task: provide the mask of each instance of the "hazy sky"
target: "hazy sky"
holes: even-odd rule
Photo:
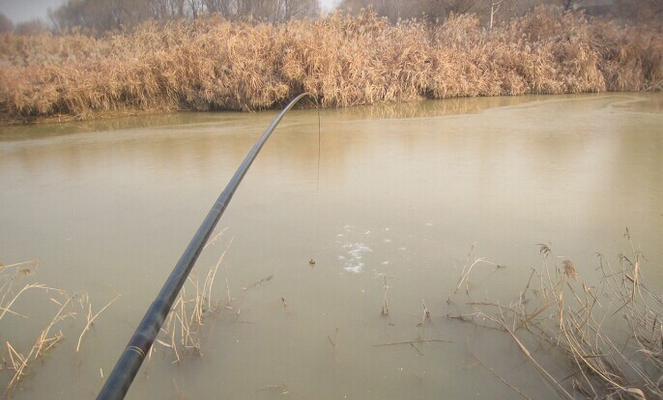
[[[336,7],[341,1],[342,0],[320,0],[321,8],[322,6],[323,11],[328,11]]]
[[[3,13],[15,22],[21,22],[36,18],[46,19],[48,7],[54,9],[62,4],[67,0],[0,0],[0,13]],[[323,11],[329,11],[339,4],[341,0],[320,0]]]
[[[45,20],[47,17],[47,12],[48,8],[56,8],[65,2],[65,0],[0,0],[0,13],[3,13],[15,22],[21,22],[36,18],[41,18]]]

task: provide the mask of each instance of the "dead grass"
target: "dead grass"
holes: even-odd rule
[[[235,312],[235,316],[239,317],[239,310],[233,311],[233,299],[230,294],[230,284],[228,278],[225,278],[226,286],[226,300],[224,305],[220,300],[214,301],[213,291],[214,283],[226,253],[232,244],[232,238],[220,256],[216,264],[208,269],[203,282],[194,274],[188,278],[186,283],[172,307],[156,341],[150,350],[149,357],[159,348],[166,349],[173,357],[172,364],[180,364],[187,355],[201,356],[201,334],[206,320],[211,314],[218,313],[223,309]],[[225,230],[221,230],[218,235],[222,234]]]
[[[0,119],[6,121],[27,121],[49,117],[87,119],[106,114],[184,110],[255,110],[276,107],[303,90],[316,95],[323,106],[332,107],[450,97],[656,90],[663,89],[663,36],[659,28],[623,27],[613,21],[589,20],[581,15],[563,13],[557,8],[539,8],[531,14],[488,32],[474,15],[453,16],[440,26],[410,20],[395,25],[368,12],[355,17],[337,14],[316,21],[294,21],[280,25],[239,23],[210,18],[193,22],[147,23],[130,32],[95,38],[75,33],[62,36],[0,36]]]
[[[619,256],[620,264],[613,268],[603,255],[597,255],[600,280],[593,284],[583,279],[572,260],[556,256],[549,245],[540,245],[543,264],[539,270],[533,270],[524,288],[514,300],[509,302],[487,301],[466,301],[463,306],[471,308],[458,315],[449,315],[454,319],[505,332],[523,356],[561,398],[655,399],[663,396],[663,299],[645,286],[640,272],[644,258],[632,243],[628,229],[625,235],[631,249],[630,254]],[[545,365],[551,355],[557,354],[565,361],[565,376],[557,376]],[[545,357],[536,355],[530,348],[549,348]],[[523,396],[520,390],[498,375],[498,379]],[[495,371],[481,363],[495,375]],[[461,304],[457,298],[455,304]]]
[[[45,356],[66,338],[64,331],[79,329],[73,324],[66,324],[67,321],[76,320],[78,315],[86,309],[88,310],[87,322],[79,337],[76,351],[79,351],[85,333],[89,331],[102,312],[108,308],[116,298],[92,316],[92,305],[87,294],[73,295],[63,290],[50,287],[32,280],[38,266],[37,262],[32,261],[7,265],[0,265],[0,331],[4,342],[0,348],[0,388],[3,398],[9,398],[16,388],[30,373],[36,360],[43,362]],[[55,311],[52,315],[36,333],[30,331],[35,324],[28,325],[26,320],[36,318],[19,309],[25,306],[21,301],[28,296],[32,311],[55,305]],[[3,326],[17,326],[25,326],[17,337],[9,337]]]
[[[113,298],[97,310],[86,293],[72,294],[34,281],[34,274],[38,265],[36,262],[23,262],[10,265],[0,265],[0,330],[3,343],[0,347],[0,398],[9,398],[21,382],[25,380],[39,364],[34,365],[37,360],[43,362],[46,355],[71,334],[75,341],[71,346],[74,352],[97,351],[94,347],[85,348],[85,339],[93,329],[103,313],[115,303],[119,295]],[[226,275],[225,301],[214,300],[214,283],[227,250],[232,245],[232,238],[216,263],[205,272],[204,280],[199,280],[195,274],[189,277],[171,310],[156,342],[150,351],[150,359],[156,348],[166,348],[168,354],[172,354],[173,363],[180,363],[189,355],[201,356],[201,334],[207,317],[223,309],[231,311],[235,318],[239,318],[239,308],[235,309],[235,300],[230,293],[230,282]],[[24,311],[27,302],[35,314],[42,314],[41,310],[55,306],[55,312],[48,319],[37,316],[45,321],[43,327],[34,332],[29,332],[36,324],[26,325],[18,337],[9,337],[3,326],[13,326],[36,318]],[[245,290],[256,287],[271,280],[271,276],[260,280]],[[100,376],[105,375],[100,368]],[[212,239],[209,245],[215,245]],[[215,239],[222,234],[222,229]]]

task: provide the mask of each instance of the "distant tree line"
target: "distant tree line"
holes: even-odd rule
[[[98,33],[129,28],[147,20],[162,21],[177,19],[195,19],[203,16],[218,15],[230,20],[248,20],[278,23],[298,18],[316,17],[320,15],[319,0],[69,0],[62,6],[49,12],[50,25],[40,20],[27,21],[15,25],[4,14],[0,14],[0,33],[33,34],[51,30],[58,32],[81,28],[85,30]],[[603,15],[635,21],[661,21],[663,17],[663,0],[343,0],[338,8],[354,14],[369,9],[394,21],[416,18],[432,21],[442,21],[452,14],[472,13],[478,15],[490,30],[494,25],[522,15],[542,4],[557,5],[568,11],[581,10],[589,14]]]
[[[56,30],[63,30],[76,27],[80,27],[98,31],[105,31],[130,27],[147,20],[161,21],[174,19],[189,18],[193,19],[212,14],[220,15],[228,19],[251,19],[272,22],[283,22],[293,18],[314,17],[319,16],[319,9],[318,0],[69,0],[66,4],[48,14]]]
[[[663,0],[343,0],[340,7],[356,13],[363,9],[371,9],[393,21],[401,19],[420,18],[431,20],[444,20],[451,14],[473,13],[488,21],[492,21],[497,19],[506,20],[523,15],[538,5],[557,5],[568,11],[574,11],[581,10],[589,14],[617,17],[632,20],[639,20],[660,21],[663,16]]]
[[[415,1],[405,0],[343,0],[341,7],[355,13],[362,9],[371,9],[393,21],[415,18],[433,21],[442,21],[452,14],[457,14],[473,13],[485,20],[490,28],[498,20],[507,20],[524,14],[540,4],[554,4],[566,7],[565,2],[570,9],[574,2],[570,0],[419,0]]]
[[[49,30],[48,24],[42,20],[36,19],[19,23],[15,25],[6,15],[0,13],[0,34],[12,32],[16,34],[23,35],[30,35],[45,32]]]

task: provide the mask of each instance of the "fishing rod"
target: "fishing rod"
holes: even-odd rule
[[[306,96],[311,96],[317,101],[310,93],[302,93],[293,99],[274,119],[248,153],[237,170],[215,202],[164,284],[158,295],[149,308],[130,340],[98,395],[97,400],[123,399],[127,392],[159,332],[174,302],[208,239],[231,200],[240,183],[260,151],[287,112]]]

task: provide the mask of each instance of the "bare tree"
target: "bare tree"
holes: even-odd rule
[[[261,20],[275,22],[285,21],[294,18],[316,16],[320,13],[317,0],[69,0],[66,4],[49,13],[54,26],[61,30],[77,26],[91,29],[99,32],[130,27],[149,19],[164,20],[179,18],[196,18],[210,14],[220,14],[229,19],[240,19]]]
[[[615,0],[615,12],[616,16],[629,20],[634,21],[651,22],[660,25],[660,22],[663,18],[663,0]]]
[[[577,1],[575,0],[563,0],[563,5],[564,11],[570,11],[575,8]]]
[[[490,0],[490,16],[489,29],[491,30],[493,29],[494,21],[495,14],[498,12],[504,0]]]
[[[461,14],[473,11],[476,7],[480,0],[344,0],[341,4],[341,8],[347,9],[351,12],[356,13],[363,9],[371,9],[380,15],[388,17],[390,20],[395,21],[399,19],[418,18],[425,18],[431,20],[444,19],[450,14]]]

